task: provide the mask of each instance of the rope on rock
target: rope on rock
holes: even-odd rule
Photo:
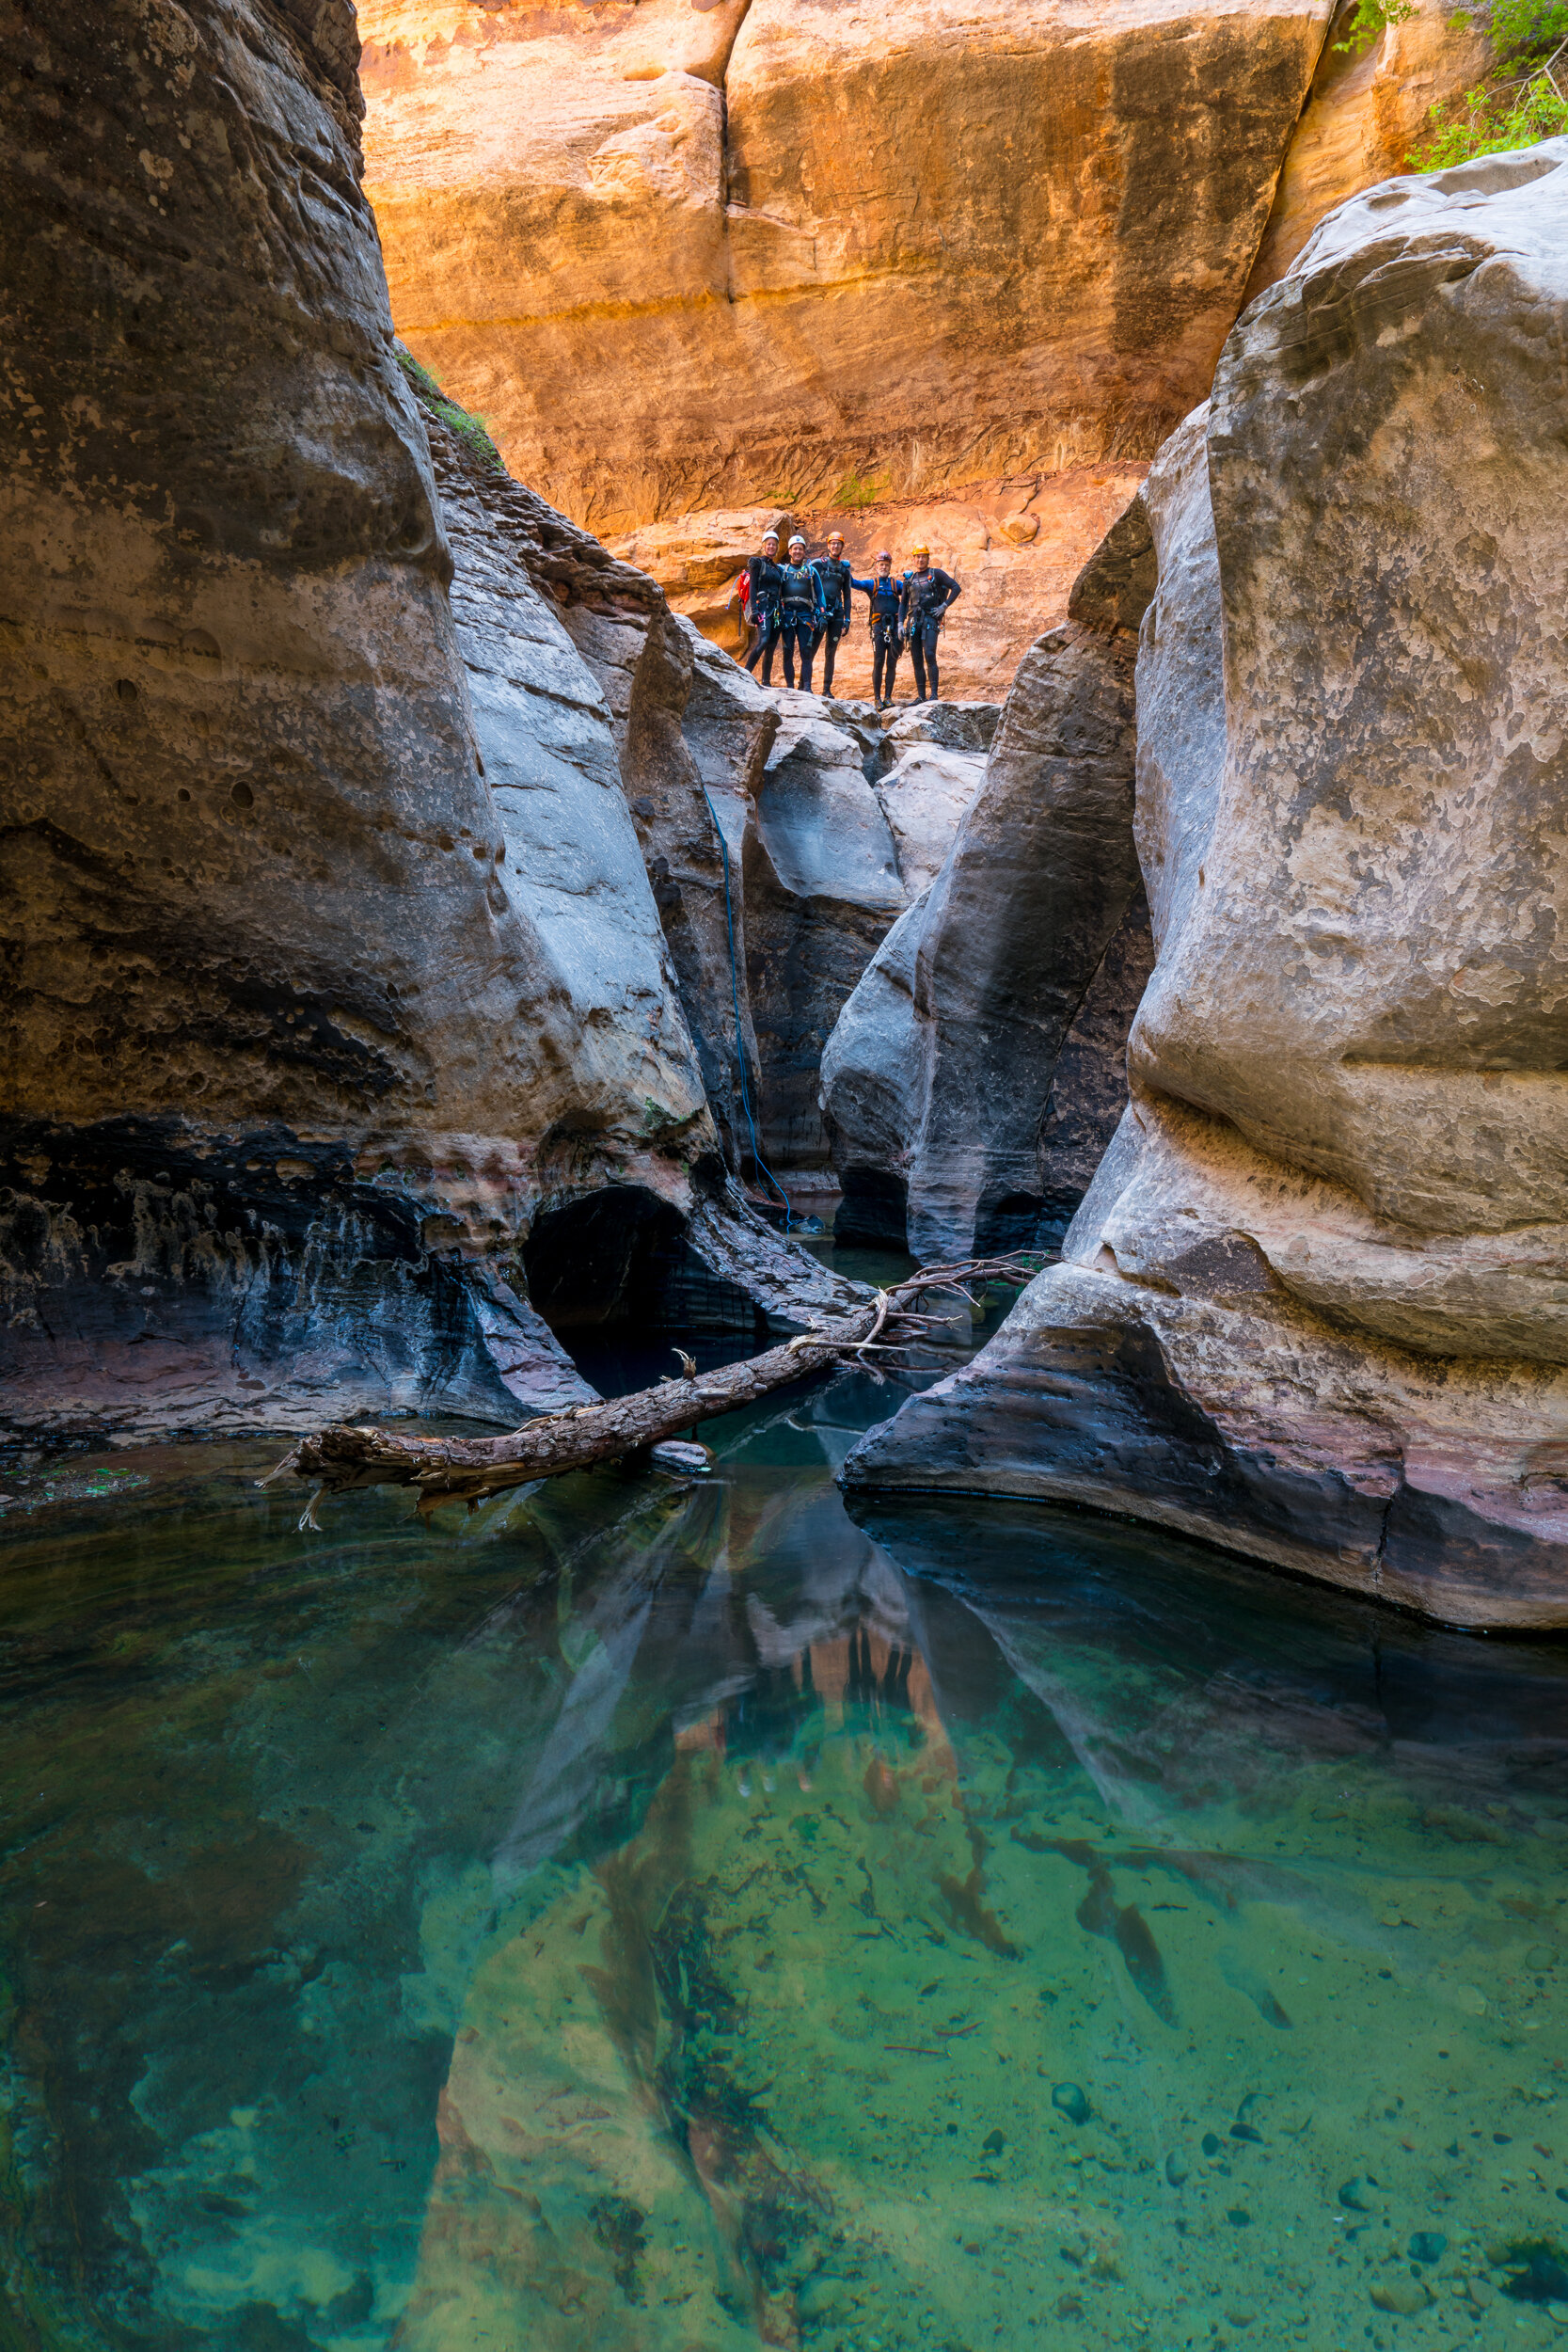
[[[792,1205],[786,1193],[763,1160],[750,1100],[740,1010],[727,842],[705,784],[699,784],[721,850],[736,1031],[736,1056],[741,1101],[752,1144],[754,1165],[777,1195],[784,1209],[786,1235],[792,1228]]]

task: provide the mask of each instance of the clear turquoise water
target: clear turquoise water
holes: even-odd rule
[[[853,1377],[716,1425],[720,1471],[700,1486],[601,1472],[421,1529],[399,1496],[345,1498],[316,1538],[295,1533],[299,1498],[251,1486],[276,1446],[166,1450],[33,1474],[4,1521],[0,2054],[7,2067],[0,2346],[659,2352],[766,2344],[831,2348],[1544,2343],[1567,2334],[1568,2094],[1564,2090],[1565,1650],[1437,1633],[1117,1525],[1019,1505],[843,1509],[832,1468],[889,1395]]]

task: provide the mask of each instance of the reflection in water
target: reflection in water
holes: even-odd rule
[[[1449,1637],[1110,1523],[1006,1503],[840,1504],[829,1467],[888,1400],[861,1376],[720,1425],[721,1475],[698,1486],[583,1475],[425,1532],[395,1496],[353,1497],[305,1540],[289,1500],[238,1483],[264,1449],[126,1456],[135,1504],[87,1473],[7,1527],[3,2041],[8,2097],[0,2344],[468,2352],[468,2347],[999,2347],[1556,2341],[1568,2290],[1562,1649]]]

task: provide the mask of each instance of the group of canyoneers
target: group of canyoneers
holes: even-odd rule
[[[752,672],[761,660],[761,683],[770,685],[774,653],[782,644],[785,684],[796,687],[798,659],[800,689],[811,691],[816,651],[823,648],[822,694],[831,694],[837,646],[851,619],[852,593],[867,595],[873,650],[873,691],[877,709],[891,707],[899,655],[907,644],[911,654],[919,700],[937,699],[941,691],[936,643],[943,615],[961,591],[949,572],[932,565],[928,548],[915,547],[911,568],[895,578],[891,549],[880,551],[874,578],[857,580],[845,557],[842,533],[830,534],[825,556],[808,561],[805,538],[798,533],[789,540],[787,562],[779,563],[780,533],[769,530],[737,582],[742,618],[753,633],[745,666]]]

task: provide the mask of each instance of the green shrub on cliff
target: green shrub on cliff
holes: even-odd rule
[[[1415,171],[1431,172],[1568,134],[1568,0],[1493,0],[1489,25],[1497,62],[1490,80],[1466,92],[1457,111],[1439,103],[1429,111],[1429,137],[1410,153],[1406,165]],[[1376,5],[1378,0],[1359,0],[1360,8]]]
[[[505,465],[482,418],[465,410],[446,394],[431,373],[400,344],[396,354],[399,364],[415,389],[416,397],[495,471],[505,472]]]
[[[1407,21],[1417,14],[1414,0],[1357,0],[1354,14],[1346,29],[1344,38],[1333,44],[1338,53],[1359,53],[1379,38],[1387,26]]]

